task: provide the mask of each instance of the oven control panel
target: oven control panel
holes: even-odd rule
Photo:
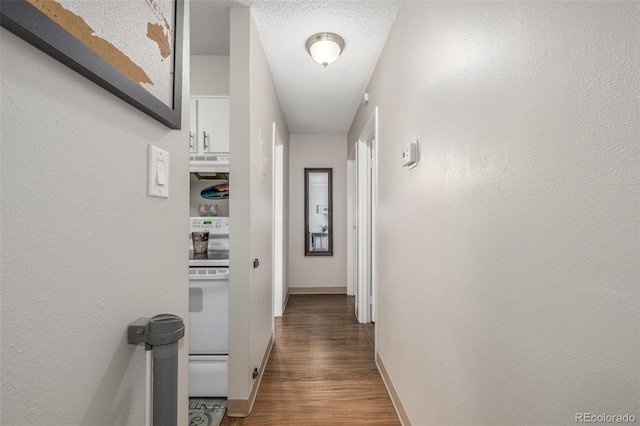
[[[190,232],[202,232],[207,231],[211,234],[229,234],[229,217],[198,217],[196,218],[191,218]]]

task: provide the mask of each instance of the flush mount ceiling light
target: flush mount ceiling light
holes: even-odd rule
[[[344,40],[338,35],[331,33],[319,33],[312,36],[307,40],[306,45],[307,50],[314,60],[325,67],[330,64],[336,61],[344,48]]]

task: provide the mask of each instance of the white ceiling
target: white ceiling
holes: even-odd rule
[[[395,19],[401,0],[191,0],[191,55],[229,55],[229,6],[251,7],[257,30],[263,45],[289,129],[292,134],[347,134],[350,126],[391,27]],[[339,59],[325,69],[313,61],[306,51],[305,44],[308,37],[319,32],[333,32],[340,35],[345,41],[345,48]]]

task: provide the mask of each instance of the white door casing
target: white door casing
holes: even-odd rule
[[[357,230],[356,226],[357,222],[356,214],[357,210],[356,179],[357,179],[356,164],[356,146],[355,144],[347,158],[347,250],[347,295],[352,296],[356,295],[357,271],[357,246],[356,242],[357,236]]]
[[[356,315],[360,323],[367,323],[375,321],[376,310],[377,280],[377,213],[377,129],[378,113],[377,107],[361,133],[357,143],[356,156],[356,190],[357,230],[356,247],[357,256]]]
[[[282,140],[278,132],[275,121],[274,121],[272,138],[273,142],[273,180],[273,227],[273,281],[274,285],[273,298],[274,307],[273,308],[274,316],[278,317],[283,315],[284,291],[284,279],[283,275],[284,255],[284,207],[283,203],[284,187],[284,148]]]

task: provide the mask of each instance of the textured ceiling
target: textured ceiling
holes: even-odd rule
[[[191,53],[198,55],[229,55],[229,6],[251,7],[257,30],[263,45],[290,132],[294,134],[346,134],[350,126],[400,5],[400,0],[192,0],[191,5]],[[340,58],[325,69],[313,61],[306,51],[305,44],[308,37],[319,32],[335,32],[345,40],[345,48]]]

